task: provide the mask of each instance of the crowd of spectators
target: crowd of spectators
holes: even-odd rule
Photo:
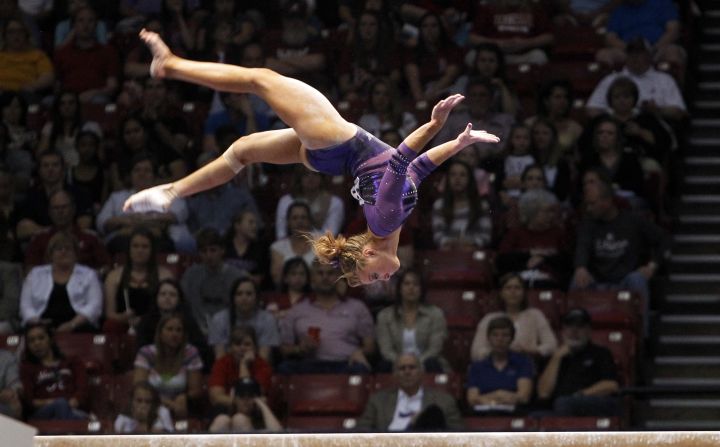
[[[0,335],[22,334],[24,347],[16,357],[0,349],[0,413],[27,419],[88,419],[87,373],[80,359],[64,355],[54,340],[64,333],[130,334],[138,342],[127,406],[113,423],[117,433],[171,431],[175,420],[200,416],[212,432],[282,429],[282,419],[267,401],[273,374],[392,372],[397,388],[372,395],[357,428],[388,430],[462,428],[461,414],[619,415],[619,374],[608,349],[590,342],[592,317],[585,309],[570,309],[557,327],[527,300],[530,290],[629,290],[640,297],[642,322],[638,337],[648,337],[652,279],[661,271],[669,250],[666,194],[671,160],[681,144],[687,112],[681,91],[687,60],[682,45],[681,10],[670,0],[503,0],[440,2],[421,0],[340,0],[322,6],[300,0],[242,1],[220,0],[10,1],[0,11]],[[252,95],[224,92],[148,77],[150,54],[136,36],[141,27],[159,32],[175,53],[189,58],[270,68],[309,83],[326,94],[343,115],[394,146],[427,116],[434,101],[458,91],[466,96],[432,144],[447,142],[468,124],[500,136],[502,144],[469,146],[423,185],[418,209],[402,231],[399,250],[404,269],[388,282],[355,289],[338,280],[334,267],[318,264],[305,236],[308,232],[342,232],[365,224],[349,192],[354,178],[324,177],[297,166],[249,166],[228,184],[173,203],[166,213],[123,212],[122,204],[133,192],[181,177],[217,157],[234,140],[254,132],[285,127],[266,103]],[[454,257],[458,251],[490,253],[499,307],[479,320],[465,366],[453,372],[466,377],[464,398],[458,401],[422,384],[423,373],[453,373],[447,357],[448,323],[442,308],[426,302],[426,267],[415,262],[418,252],[433,250]],[[595,89],[577,94],[572,78],[550,75],[561,42],[554,38],[558,27],[605,32],[603,41],[587,45],[585,65],[601,64]]]

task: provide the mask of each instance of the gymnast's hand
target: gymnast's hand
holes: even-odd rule
[[[449,114],[453,108],[463,100],[464,100],[464,96],[459,94],[454,94],[438,102],[434,107],[431,114],[431,121],[441,126],[445,123]]]
[[[462,148],[476,143],[497,143],[501,140],[498,137],[483,130],[472,130],[472,124],[469,122],[465,129],[456,139]]]
[[[178,196],[172,184],[164,184],[143,190],[134,194],[125,201],[123,208],[123,212],[166,212],[169,208],[173,200]]]

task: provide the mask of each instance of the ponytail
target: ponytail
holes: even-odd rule
[[[314,238],[307,236],[313,248],[313,250],[319,262],[323,264],[332,265],[342,271],[341,278],[345,278],[350,286],[354,287],[362,284],[357,275],[357,271],[365,267],[365,259],[362,252],[367,243],[371,240],[373,234],[368,231],[364,233],[346,238],[341,235],[335,236],[328,230],[324,235]]]

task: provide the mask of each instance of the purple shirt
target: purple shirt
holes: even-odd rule
[[[358,300],[349,298],[339,301],[332,309],[327,310],[317,305],[314,300],[306,299],[299,302],[290,309],[284,318],[280,320],[280,331],[281,343],[287,345],[298,345],[300,338],[308,336],[310,326],[320,328],[320,343],[318,348],[315,352],[315,359],[327,361],[346,361],[357,349],[361,348],[363,339],[374,335],[374,325],[372,317],[365,304]]]

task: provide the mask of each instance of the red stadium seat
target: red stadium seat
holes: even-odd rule
[[[493,282],[493,272],[492,265],[493,253],[489,251],[479,250],[468,252],[429,250],[418,254],[419,264],[423,270],[429,287],[448,287],[472,289],[491,289]]]
[[[604,37],[594,28],[590,26],[559,26],[552,29],[555,36],[555,42],[552,49],[552,61],[593,61],[595,57],[595,53],[604,46]]]
[[[371,377],[361,375],[328,374],[309,374],[305,375],[293,375],[288,377],[286,395],[288,410],[288,415],[358,415],[363,411],[368,395]]]
[[[89,406],[88,410],[99,419],[112,419],[116,416],[118,411],[124,409],[115,405],[115,392],[114,387],[115,383],[114,376],[106,374],[91,377],[88,383],[88,394],[90,397],[88,404]]]
[[[508,65],[506,68],[507,77],[512,90],[520,97],[529,96],[536,94],[539,84],[543,67],[542,68],[532,64],[520,64],[516,65]]]
[[[554,62],[543,67],[542,76],[543,81],[547,81],[555,79],[566,79],[571,81],[576,98],[587,98],[592,92],[603,77],[607,75],[610,71],[607,67],[595,62],[577,61],[566,61],[562,62]]]
[[[55,340],[60,350],[67,356],[72,356],[77,357],[83,360],[87,368],[88,374],[95,375],[112,372],[115,355],[114,336],[103,334],[75,333],[55,333]]]
[[[603,329],[626,329],[635,331],[639,334],[643,332],[640,328],[641,321],[640,316],[640,300],[639,296],[626,290],[612,291],[573,290],[568,293],[567,300],[567,308],[580,307],[586,309],[592,317],[594,328]]]
[[[356,426],[357,421],[355,418],[342,416],[288,416],[285,426],[288,430],[303,431],[335,432],[344,431],[352,431]]]
[[[133,372],[130,371],[125,373],[112,376],[109,380],[109,386],[112,399],[112,405],[115,412],[116,413],[123,411],[128,411],[132,397],[133,381]]]
[[[103,427],[102,421],[76,420],[29,420],[28,424],[38,429],[38,435],[73,435],[96,434],[106,433],[107,427]],[[112,426],[108,428],[112,430]]]
[[[117,134],[120,123],[123,119],[124,111],[121,111],[115,103],[105,104],[83,103],[82,106],[82,115],[85,120],[97,122],[105,135],[112,137]]]
[[[539,419],[539,427],[540,431],[606,431],[617,430],[621,428],[620,419],[616,417],[562,417],[550,416],[548,417],[543,417]]]
[[[448,334],[448,338],[443,349],[443,354],[450,364],[453,370],[461,374],[465,373],[470,362],[470,353],[472,341],[476,330],[474,329],[451,329]]]
[[[177,420],[174,423],[174,428],[176,433],[203,433],[207,432],[207,425],[202,419],[194,418],[187,419]]]
[[[494,417],[470,416],[464,418],[465,428],[469,431],[532,431],[537,430],[538,425],[537,420],[533,418],[508,416],[506,417]]]
[[[611,352],[619,372],[621,379],[621,385],[630,386],[634,384],[635,380],[635,365],[637,349],[637,337],[632,331],[606,330],[593,330],[592,335],[592,341],[596,344],[607,347]]]
[[[117,334],[116,339],[115,366],[117,372],[124,372],[132,369],[134,365],[134,361],[139,348],[137,344],[135,335],[127,334]]]
[[[191,255],[176,253],[158,253],[156,256],[157,263],[167,268],[173,273],[174,277],[179,281],[185,271],[193,262],[193,258]]]
[[[528,290],[527,294],[529,306],[539,309],[545,316],[553,328],[558,329],[560,326],[560,316],[564,313],[565,296],[563,292],[558,290]]]
[[[0,336],[0,348],[14,353],[21,349],[23,342],[22,335],[18,334],[11,334],[9,335],[4,335]]]
[[[432,288],[427,291],[426,299],[428,304],[434,305],[443,310],[449,328],[470,329],[474,329],[482,316],[484,305],[487,295],[482,291],[470,290],[454,288]]]

